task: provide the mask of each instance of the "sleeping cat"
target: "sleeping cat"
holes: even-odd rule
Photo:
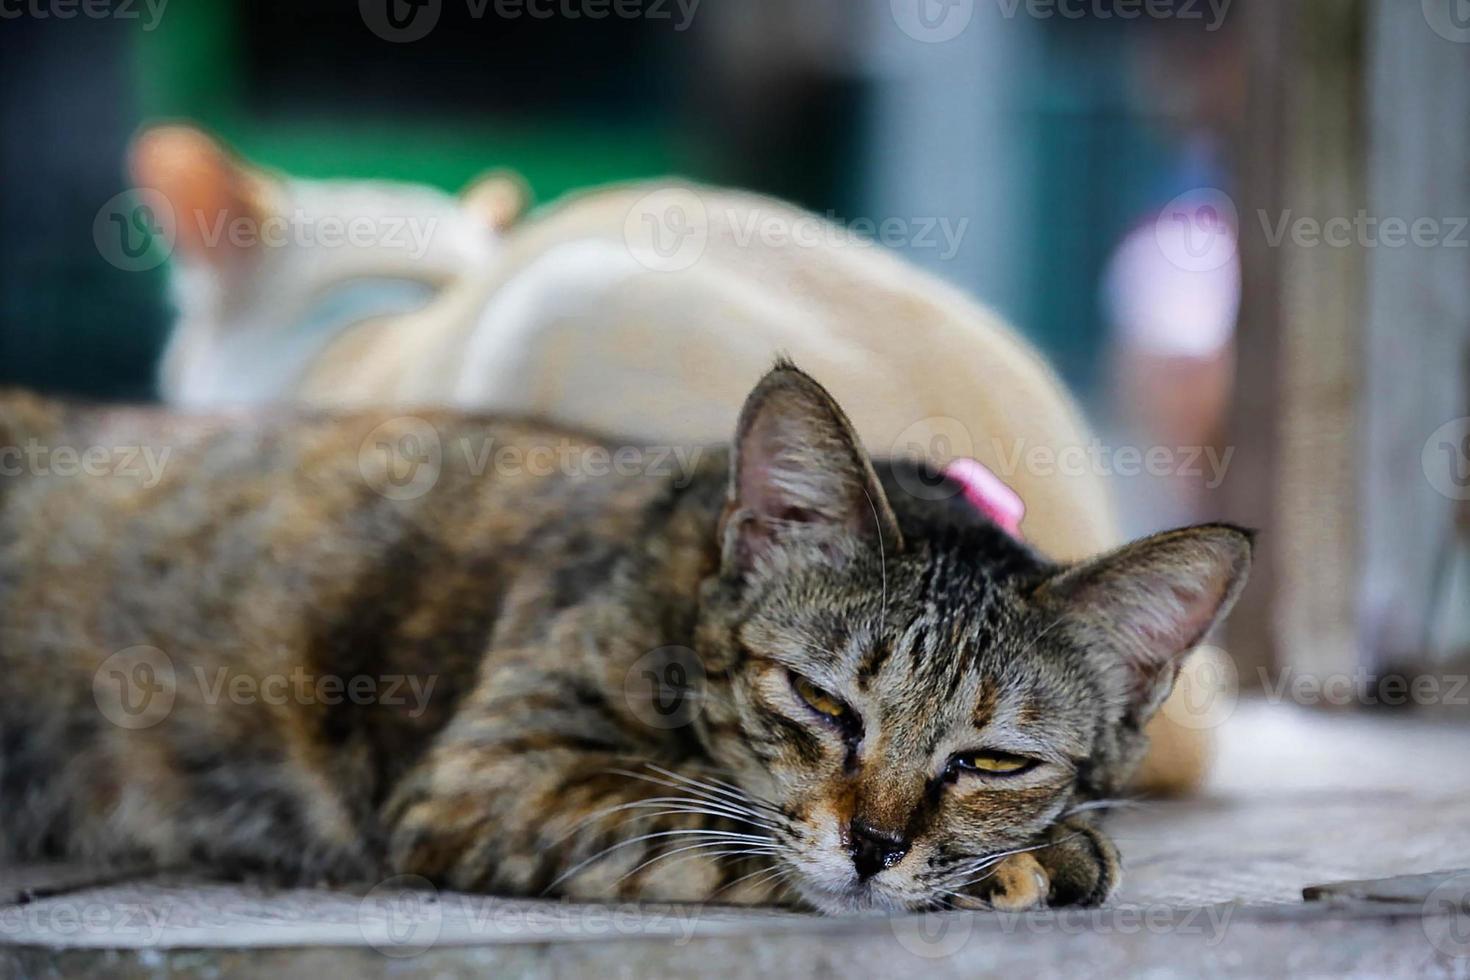
[[[942,478],[911,462],[872,463],[840,407],[812,378],[781,363],[747,397],[731,443],[667,474],[634,449],[531,424],[433,411],[407,419],[380,412],[212,417],[68,407],[17,394],[0,399],[0,447],[147,447],[165,462],[156,475],[79,476],[39,462],[0,482],[0,790],[0,830],[10,855],[71,855],[333,882],[410,872],[451,887],[511,895],[793,904],[830,913],[991,903],[1006,908],[1103,901],[1118,878],[1117,856],[1097,821],[1145,751],[1144,725],[1169,692],[1181,660],[1236,598],[1250,561],[1249,535],[1222,524],[1165,532],[1079,564],[1055,565],[954,495],[913,492]],[[432,479],[421,480],[395,449],[418,444]]]

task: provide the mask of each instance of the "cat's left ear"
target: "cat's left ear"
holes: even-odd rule
[[[1252,532],[1218,523],[1159,533],[1063,571],[1041,585],[1035,597],[1043,603],[1056,605],[1077,630],[1082,642],[1122,671],[1131,712],[1141,723],[1153,714],[1169,695],[1184,658],[1228,612],[1246,581],[1252,553]]]
[[[737,428],[729,491],[720,527],[725,568],[743,573],[764,557],[786,548],[795,551],[815,548],[834,557],[855,547],[871,547],[892,554],[903,549],[897,521],[866,453],[849,420],[828,392],[812,378],[784,360],[762,378],[745,402]]]
[[[172,213],[161,217],[170,223],[178,255],[220,271],[237,272],[249,267],[248,260],[260,256],[261,248],[239,243],[236,235],[225,233],[239,222],[254,231],[253,241],[274,211],[273,205],[278,189],[274,180],[238,159],[227,147],[203,131],[189,125],[169,124],[144,129],[134,138],[129,151],[129,173],[137,186],[159,192],[167,201]]]

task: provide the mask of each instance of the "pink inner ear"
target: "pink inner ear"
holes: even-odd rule
[[[956,458],[943,469],[944,476],[960,484],[967,501],[1017,540],[1024,540],[1019,527],[1025,513],[1025,504],[1018,494],[984,465],[972,458]]]

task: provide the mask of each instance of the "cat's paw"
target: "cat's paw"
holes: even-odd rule
[[[1053,827],[1049,833],[1050,843],[1023,856],[1034,856],[1045,872],[1049,880],[1047,903],[1053,907],[1072,905],[1095,906],[1102,904],[1117,886],[1121,872],[1120,860],[1114,844],[1097,829],[1087,824],[1064,824]]]
[[[991,873],[971,887],[967,895],[954,901],[959,907],[1014,912],[1050,907],[1100,905],[1111,893],[1119,878],[1119,858],[1111,841],[1090,825],[1062,824],[1048,832],[1048,843],[1003,859]]]
[[[969,894],[955,902],[962,908],[991,909],[1006,912],[1021,912],[1046,906],[1050,883],[1046,870],[1030,853],[1021,853],[1006,858],[988,875],[973,887]]]

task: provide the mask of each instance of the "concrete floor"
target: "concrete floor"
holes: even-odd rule
[[[1109,823],[1127,862],[1123,886],[1107,908],[1008,916],[986,913],[839,920],[783,913],[690,907],[602,907],[401,891],[390,882],[364,894],[318,890],[266,891],[229,885],[151,878],[96,883],[85,871],[55,867],[0,869],[0,975],[196,975],[269,970],[318,976],[601,975],[665,975],[697,972],[728,976],[903,972],[962,977],[1014,967],[1028,975],[1129,972],[1157,975],[1438,975],[1470,978],[1470,725],[1399,716],[1329,714],[1243,702],[1221,729],[1221,752],[1212,785],[1197,799],[1138,805],[1116,812]]]

